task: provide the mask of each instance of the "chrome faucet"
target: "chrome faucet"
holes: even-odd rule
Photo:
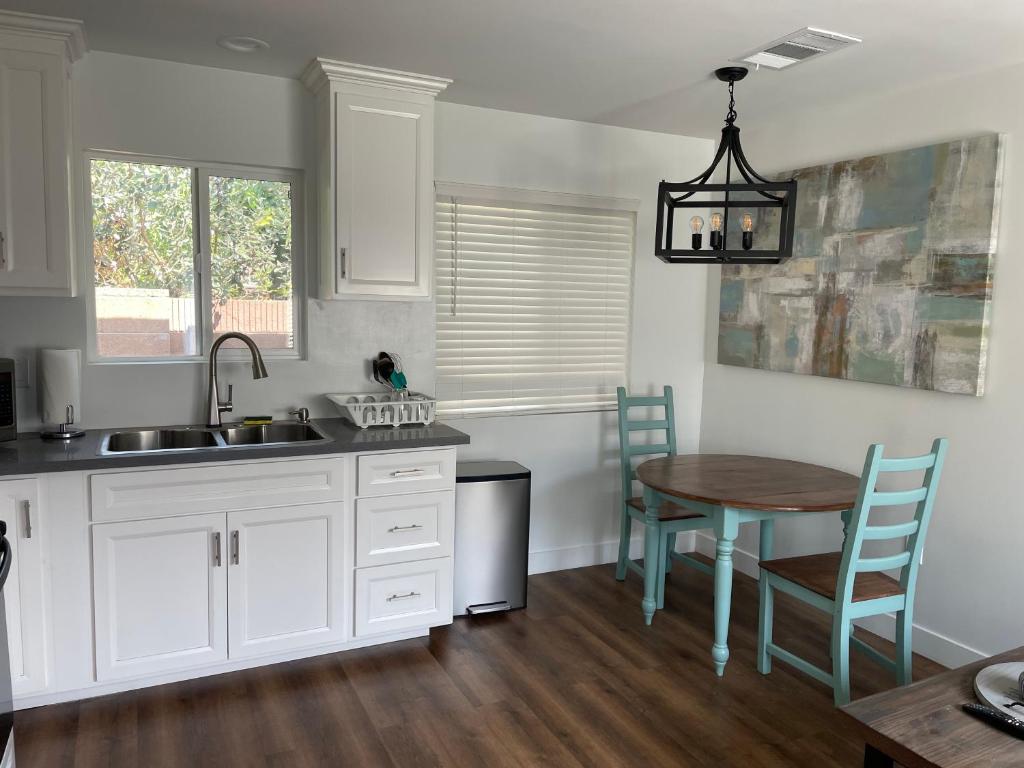
[[[232,403],[233,385],[229,384],[227,400],[222,402],[219,397],[217,377],[217,358],[218,350],[225,341],[233,338],[242,341],[248,347],[252,357],[252,365],[253,379],[265,378],[269,376],[260,352],[254,341],[247,335],[237,332],[227,332],[218,337],[210,349],[209,371],[208,408],[207,427],[216,427],[221,426],[221,412],[232,412]]]

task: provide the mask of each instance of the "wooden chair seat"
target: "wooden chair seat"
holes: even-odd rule
[[[762,561],[759,564],[761,568],[831,600],[835,600],[842,553],[835,552]],[[898,581],[879,572],[858,573],[855,580],[852,601],[856,602],[903,594]]]
[[[703,517],[700,513],[694,512],[674,503],[668,502],[664,502],[660,505],[658,518],[662,521],[669,521],[682,520]],[[642,498],[637,497],[627,500],[627,505],[643,513],[647,510]]]

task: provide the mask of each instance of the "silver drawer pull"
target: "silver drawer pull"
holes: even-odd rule
[[[33,534],[32,529],[32,517],[31,502],[27,500],[24,501],[25,523],[25,539],[31,539]]]
[[[415,468],[411,469],[401,469],[390,472],[390,477],[401,477],[419,475],[425,473],[426,470],[422,468]]]
[[[400,526],[394,526],[387,531],[390,533],[404,532],[411,531],[424,528],[419,524],[410,524],[412,525]]]
[[[388,597],[387,600],[389,602],[397,600],[402,600],[421,596],[421,593],[412,591],[405,594],[393,594]]]

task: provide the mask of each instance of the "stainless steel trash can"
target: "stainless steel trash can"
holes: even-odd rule
[[[454,588],[454,616],[466,616],[526,607],[531,472],[517,462],[503,461],[458,462],[457,475],[455,521]]]

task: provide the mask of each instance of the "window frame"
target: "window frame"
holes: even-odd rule
[[[201,161],[173,157],[92,149],[82,152],[82,260],[85,265],[84,277],[87,311],[87,363],[96,365],[205,363],[213,341],[212,296],[210,289],[210,249],[209,176],[291,183],[292,267],[292,315],[293,349],[260,349],[264,358],[274,360],[303,360],[307,358],[305,321],[307,300],[306,257],[306,222],[304,173],[301,169],[281,168]],[[103,356],[99,354],[97,342],[93,214],[91,164],[93,160],[169,166],[190,169],[192,187],[193,247],[193,267],[197,333],[200,351],[193,355],[163,356]],[[223,360],[248,360],[248,350],[225,346],[218,353]]]
[[[636,311],[635,296],[637,277],[637,241],[640,222],[641,204],[640,199],[597,196],[577,193],[553,192],[541,190],[504,187],[445,181],[435,181],[434,200],[449,197],[486,201],[514,206],[528,206],[532,205],[577,208],[593,211],[605,210],[631,213],[633,217],[633,234],[631,247],[626,340],[624,359],[623,385],[629,392],[632,369],[633,331]],[[441,400],[438,400],[438,416],[449,419],[473,419],[541,416],[563,414],[611,412],[617,410],[617,405],[572,407],[559,405],[531,410],[478,412],[472,413],[450,413],[441,408]],[[437,258],[432,267],[432,281],[436,284]],[[439,294],[434,290],[435,312]]]

